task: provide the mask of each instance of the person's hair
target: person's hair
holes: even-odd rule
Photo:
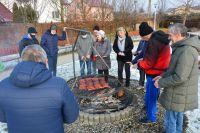
[[[95,30],[99,31],[100,29],[98,25],[95,25],[93,28],[93,30]]]
[[[181,34],[182,38],[183,37],[187,36],[187,31],[188,31],[187,27],[180,23],[175,23],[177,24],[173,24],[168,27],[169,34],[170,33],[171,33],[175,35],[177,34]]]
[[[118,29],[117,27],[117,32],[120,31],[124,31],[126,34],[126,31],[124,27],[119,27]]]
[[[41,62],[45,63],[47,58],[47,54],[46,53],[41,46],[37,44],[32,44],[34,45],[30,45],[26,46],[22,52],[21,59],[22,57],[22,61],[28,61]]]

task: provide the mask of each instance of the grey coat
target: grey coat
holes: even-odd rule
[[[105,39],[103,43],[101,42],[95,42],[93,52],[94,50],[94,55],[97,55],[96,62],[97,69],[101,70],[105,70],[110,68],[111,66],[110,56],[111,50],[111,44],[109,40],[107,39]]]
[[[91,35],[88,34],[86,38],[84,38],[80,35],[79,35],[76,43],[76,47],[79,57],[80,60],[82,56],[86,57],[86,55],[91,55],[92,51],[92,46],[94,41],[93,40],[91,36]]]
[[[178,42],[172,45],[172,52],[170,64],[168,70],[161,76],[163,76],[159,81],[158,83],[160,87],[164,89],[160,96],[159,100],[161,104],[166,110],[170,110],[178,112],[182,112],[195,109],[198,108],[198,74],[199,76],[198,69],[198,51],[200,51],[200,40],[196,37],[192,37]]]

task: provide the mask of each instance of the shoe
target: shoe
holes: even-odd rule
[[[147,117],[143,117],[145,118],[140,119],[140,122],[144,124],[155,124],[157,122],[149,120],[148,121]]]
[[[136,87],[137,90],[143,89],[145,87],[143,86],[138,85],[140,86]]]

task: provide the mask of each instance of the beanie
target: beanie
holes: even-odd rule
[[[57,28],[58,27],[54,24],[52,24],[50,28],[50,30],[56,30]]]
[[[105,32],[102,30],[100,30],[96,33],[101,36],[102,36],[103,39],[105,36]]]
[[[37,33],[36,29],[33,27],[29,27],[28,29],[28,33]]]
[[[139,32],[140,36],[145,36],[151,34],[153,31],[152,27],[149,26],[147,22],[142,22],[139,27]]]

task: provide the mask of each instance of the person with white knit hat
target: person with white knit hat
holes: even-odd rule
[[[97,40],[94,45],[94,54],[97,58],[96,59],[96,65],[98,70],[98,74],[104,74],[106,82],[107,81],[108,81],[109,70],[111,66],[110,54],[111,52],[111,45],[110,41],[106,38],[105,33],[103,30],[99,30],[97,33]]]

